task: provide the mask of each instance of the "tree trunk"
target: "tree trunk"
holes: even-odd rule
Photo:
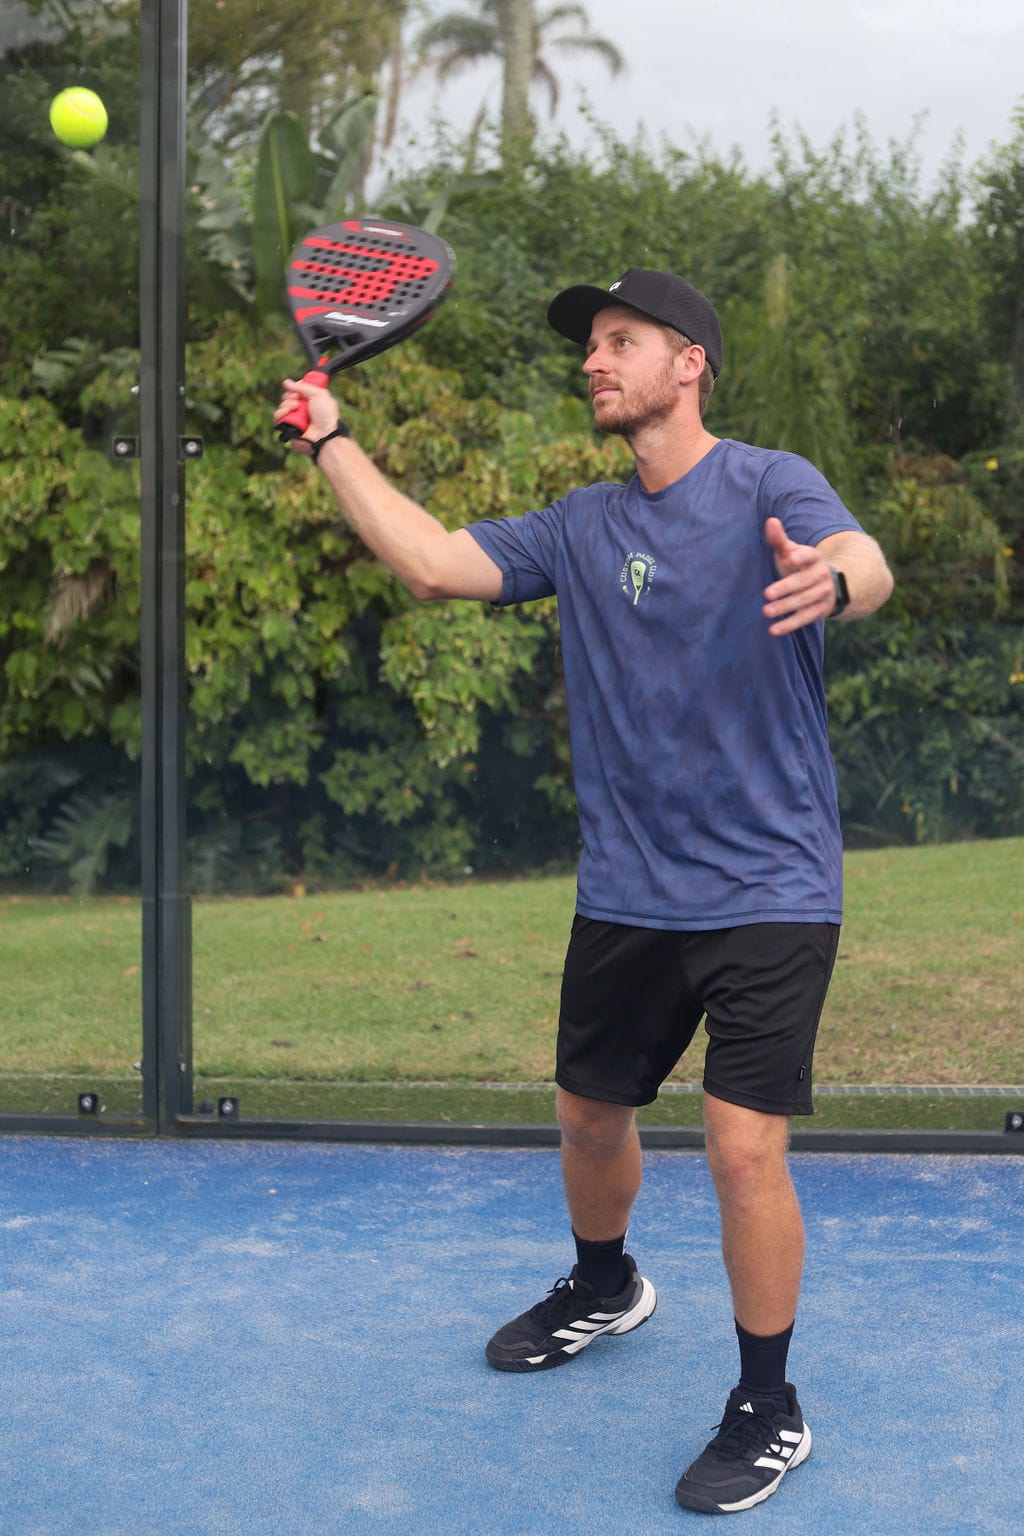
[[[281,69],[278,79],[278,110],[295,113],[307,139],[311,136],[313,125],[313,107],[311,74],[308,59],[291,56],[286,42],[282,49]]]
[[[532,0],[501,0],[500,10],[503,62],[503,90],[501,132],[502,162],[505,169],[511,169],[525,160],[531,136],[531,124],[528,99],[533,57],[533,30],[534,24]]]
[[[381,147],[385,150],[391,147],[396,134],[404,80],[404,49],[401,20],[395,23],[388,53],[387,91],[385,101],[385,116],[383,132],[381,138]]]

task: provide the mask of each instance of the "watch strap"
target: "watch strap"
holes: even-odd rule
[[[351,437],[351,432],[344,424],[339,421],[335,428],[312,444],[311,456],[315,465],[318,461],[319,453],[325,444],[334,438],[341,437]]]
[[[844,572],[829,564],[828,568],[832,581],[834,597],[834,605],[828,617],[839,617],[848,606],[850,600],[848,588]]]

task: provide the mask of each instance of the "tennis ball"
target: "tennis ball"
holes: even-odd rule
[[[105,135],[108,124],[107,112],[100,97],[88,88],[73,87],[61,91],[51,103],[49,115],[52,128],[58,139],[65,145],[82,148],[89,147],[99,142]]]

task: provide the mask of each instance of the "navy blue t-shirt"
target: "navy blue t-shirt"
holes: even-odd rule
[[[576,910],[593,919],[665,929],[704,930],[769,921],[841,922],[842,872],[836,777],[828,742],[823,680],[824,623],[819,622],[782,638],[769,635],[762,592],[778,575],[763,531],[766,517],[777,516],[792,540],[805,545],[860,526],[819,472],[801,457],[723,439],[681,480],[652,495],[635,476],[625,485],[602,483],[574,491],[540,512],[472,524],[468,530],[503,572],[502,605],[557,595],[582,846]]]

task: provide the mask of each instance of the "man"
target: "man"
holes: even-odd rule
[[[745,1509],[768,1497],[810,1451],[811,1437],[786,1370],[803,1260],[803,1224],[787,1165],[789,1116],[811,1113],[811,1060],[841,922],[841,850],[834,765],[828,747],[822,674],[824,621],[861,619],[885,602],[893,583],[882,554],[816,470],[803,459],[714,437],[703,427],[702,410],[723,362],[721,326],[709,299],[674,274],[631,268],[612,288],[572,287],[552,300],[547,317],[556,331],[584,347],[595,426],[628,439],[637,469],[629,484],[581,488],[541,511],[449,532],[385,481],[339,425],[327,392],[287,380],[281,416],[301,397],[308,401],[312,449],[352,527],[417,597],[514,603],[557,593],[582,841],[577,908],[563,976],[556,1072],[564,1181],[577,1256],[570,1276],[490,1339],[486,1358],[500,1370],[529,1372],[567,1363],[597,1335],[627,1333],[654,1313],[656,1294],[623,1247],[642,1172],[635,1108],[652,1100],[707,1015],[703,1110],[708,1160],[720,1205],[723,1249],[740,1352],[740,1375],[715,1438],[678,1481],[679,1503],[707,1513]]]

